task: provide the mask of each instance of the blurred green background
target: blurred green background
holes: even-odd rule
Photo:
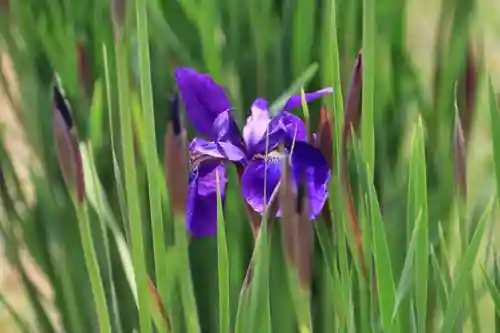
[[[109,1],[29,0],[0,0],[0,46],[2,54],[2,94],[0,98],[1,137],[3,141],[0,164],[5,171],[9,192],[3,196],[0,220],[4,231],[1,238],[6,250],[0,260],[0,291],[12,306],[35,322],[41,320],[32,307],[34,296],[26,293],[26,278],[34,283],[49,317],[66,328],[71,327],[71,314],[60,309],[66,303],[63,280],[57,273],[67,269],[76,288],[78,312],[90,311],[89,283],[79,279],[84,270],[75,214],[58,166],[51,129],[51,88],[54,72],[59,74],[71,103],[80,141],[91,141],[96,170],[120,228],[123,213],[111,155],[111,135],[120,142],[117,132],[117,113],[108,117],[108,100],[118,109],[118,93],[107,90],[102,46],[105,42],[109,60],[111,87],[118,84]],[[398,277],[403,265],[407,238],[411,231],[406,229],[407,184],[412,128],[420,113],[425,124],[430,241],[438,244],[438,222],[443,224],[449,244],[450,268],[461,256],[453,184],[451,150],[455,111],[453,107],[454,87],[457,82],[457,100],[467,148],[467,177],[466,220],[472,231],[495,189],[495,170],[491,137],[487,80],[489,74],[496,92],[500,91],[500,2],[493,0],[375,0],[375,19],[373,71],[374,81],[375,183],[383,211],[394,270]],[[340,78],[345,102],[356,56],[363,45],[363,0],[248,0],[244,1],[224,0],[177,1],[147,0],[157,151],[162,162],[170,98],[175,89],[171,72],[177,66],[189,66],[210,74],[228,90],[239,125],[244,124],[252,100],[260,96],[279,103],[282,94],[297,93],[303,84],[307,91],[333,85],[333,44],[330,5],[336,4]],[[243,212],[242,198],[235,196],[227,199],[226,215],[230,261],[236,269],[231,274],[232,301],[236,302],[247,261],[251,252],[251,238]],[[195,291],[202,296],[198,307],[208,328],[218,319],[210,307],[213,294],[204,290],[203,284],[214,282],[215,240],[192,241],[191,248]],[[129,10],[125,37],[131,92],[129,101],[133,109],[139,102],[138,39],[134,24],[135,11]],[[136,321],[135,309],[116,248],[112,244],[110,266],[116,273],[116,290],[123,291],[120,308],[124,326],[130,313],[130,323]],[[495,310],[482,282],[475,282],[482,332],[492,332]],[[477,262],[492,258],[499,231],[494,219]],[[142,160],[138,168],[142,205],[147,206],[146,164]],[[0,332],[15,332],[14,324],[8,311],[0,305]],[[153,271],[151,230],[145,227],[149,271]],[[315,102],[310,105],[311,123],[316,127],[321,103]],[[95,240],[98,253],[104,254],[109,230],[104,238],[99,234]],[[92,313],[81,318],[86,327],[96,328]],[[467,70],[471,70],[478,85],[468,86]],[[321,101],[332,111],[333,98]],[[473,333],[470,319],[465,319],[465,329]],[[237,192],[234,173],[229,191]],[[480,269],[476,268],[475,281],[483,281]],[[99,212],[92,211],[92,219],[99,220]],[[144,220],[148,223],[149,215],[144,209]],[[355,174],[356,165],[351,165],[351,174]],[[25,267],[20,271],[18,257]],[[6,204],[7,197],[15,201]]]

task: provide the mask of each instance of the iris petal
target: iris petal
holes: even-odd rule
[[[201,74],[190,68],[179,68],[175,70],[174,75],[189,119],[198,132],[212,139],[216,139],[213,136],[212,125],[219,114],[230,108],[230,104],[223,88],[216,84],[210,76],[206,74]]]
[[[216,180],[216,172],[218,173],[220,185],[222,202],[224,203],[225,199],[225,192],[227,181],[224,166],[220,163],[203,163],[190,173],[188,198],[187,209],[187,229],[193,236],[198,237],[212,236],[216,234],[217,228],[217,203]]]
[[[296,142],[292,154],[292,169],[294,174],[295,182],[298,183],[303,176],[306,183],[307,188],[309,207],[310,219],[313,220],[320,214],[328,195],[328,183],[330,179],[330,169],[325,158],[318,149],[307,143],[303,142]]]
[[[256,159],[250,162],[243,174],[241,180],[242,190],[243,196],[250,206],[258,213],[262,214],[264,210],[264,206],[268,205],[273,192],[280,181],[281,175],[281,161],[279,157],[268,157],[267,161],[261,158]],[[278,211],[278,216],[281,214]]]
[[[310,93],[306,93],[305,96],[306,102],[308,103],[325,95],[333,93],[333,89],[331,88],[326,88]],[[300,95],[291,96],[286,103],[283,109],[285,112],[294,108],[301,107],[302,103],[301,99],[301,95],[299,94]]]
[[[247,122],[243,130],[243,137],[245,142],[248,147],[252,147],[260,141],[265,135],[267,127],[271,119],[270,119],[268,111],[268,103],[265,99],[259,98],[254,101],[251,108],[252,115],[247,118]]]
[[[283,112],[281,116],[281,120],[286,128],[287,138],[290,144],[295,138],[295,141],[307,141],[307,131],[304,123],[301,118],[295,115],[288,112]]]

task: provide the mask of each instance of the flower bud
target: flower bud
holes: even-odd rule
[[[84,178],[81,154],[78,143],[77,134],[71,115],[69,104],[65,98],[61,87],[59,83],[54,86],[52,119],[53,123],[53,131],[59,163],[65,181],[67,185],[79,204],[83,203],[85,191],[84,188]]]

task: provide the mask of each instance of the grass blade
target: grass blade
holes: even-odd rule
[[[467,290],[479,249],[489,217],[492,212],[493,201],[492,199],[480,220],[475,231],[471,241],[466,251],[458,265],[455,282],[450,294],[449,306],[446,310],[440,332],[444,333],[448,333],[452,332],[453,328],[456,324],[456,320],[466,294]]]
[[[115,40],[115,49],[120,121],[120,126],[124,166],[125,189],[126,199],[128,210],[128,220],[130,227],[130,233],[132,252],[132,257],[138,291],[138,309],[141,333],[150,333],[152,328],[150,317],[150,308],[149,289],[146,269],[142,220],[135,158],[132,127],[132,112],[129,101],[129,84],[128,65],[125,38],[123,28],[117,26]]]
[[[497,316],[500,315],[500,292],[496,285],[494,279],[491,278],[484,267],[484,266],[481,265],[481,269],[483,274],[484,280],[489,291],[489,292],[494,304],[495,310],[497,312]],[[495,266],[498,263],[494,263]]]
[[[90,280],[93,295],[98,317],[100,330],[101,333],[111,333],[111,324],[106,297],[96,254],[93,242],[92,233],[87,208],[85,204],[81,205],[79,203],[75,203],[78,215],[80,232],[84,256]]]
[[[226,333],[230,331],[230,308],[229,287],[230,283],[229,278],[229,262],[226,236],[220,187],[219,176],[216,172],[217,196],[217,237],[218,269],[219,308],[219,333]]]
[[[409,203],[411,211],[409,226],[419,219],[420,227],[421,231],[418,233],[415,252],[415,277],[416,285],[415,291],[417,318],[417,326],[419,331],[426,331],[427,304],[428,284],[429,246],[427,195],[426,163],[425,156],[424,130],[421,116],[419,119],[413,141],[413,151],[410,166],[410,188],[414,191],[409,197],[414,201]]]
[[[362,85],[362,97],[361,144],[364,159],[368,165],[371,177],[374,175],[375,152],[374,119],[374,100],[376,53],[375,44],[375,33],[377,29],[376,24],[376,9],[375,0],[363,0],[363,62]]]
[[[157,284],[158,290],[162,300],[167,299],[167,287],[164,283],[164,279],[168,274],[166,265],[163,262],[166,250],[165,233],[163,222],[161,192],[158,180],[158,155],[156,149],[157,145],[155,131],[155,125],[153,105],[153,97],[151,77],[151,70],[149,48],[149,44],[147,4],[146,0],[136,0],[137,22],[137,26],[139,49],[140,81],[142,104],[143,117],[144,121],[142,122],[147,144],[142,145],[145,151],[149,196],[150,210],[153,238],[153,249]]]
[[[306,86],[309,82],[314,76],[319,68],[317,63],[313,63],[292,83],[288,89],[273,102],[269,108],[270,115],[275,115],[279,111],[285,106],[285,104],[289,97],[299,92],[302,87]]]

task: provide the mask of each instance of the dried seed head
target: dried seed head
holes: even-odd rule
[[[112,18],[114,25],[119,27],[123,26],[125,20],[126,10],[126,0],[111,0],[110,4],[111,8]]]
[[[359,51],[358,55],[355,62],[352,74],[351,75],[351,79],[346,106],[343,133],[343,139],[345,143],[350,137],[351,131],[356,129],[358,127],[361,116],[361,101],[362,79],[362,73],[363,69],[362,62],[362,51]]]
[[[84,200],[84,180],[82,160],[77,138],[70,111],[69,105],[64,96],[62,90],[58,82],[54,87],[52,121],[53,119],[53,131],[59,163],[65,181],[69,189],[75,196],[78,203],[82,204]]]
[[[188,172],[189,169],[187,135],[185,129],[182,125],[178,104],[178,97],[174,96],[171,103],[170,114],[170,120],[165,139],[165,173],[173,208],[175,213],[185,215],[186,211],[187,198],[189,177]]]
[[[330,168],[332,168],[333,158],[333,144],[332,125],[329,114],[327,109],[324,105],[320,112],[320,116],[316,139],[315,140],[315,145],[321,152],[325,158]]]
[[[78,73],[80,86],[82,87],[87,98],[91,98],[92,90],[92,77],[90,69],[90,66],[87,53],[85,49],[85,45],[83,41],[78,41],[76,46],[76,50],[78,67]]]
[[[283,163],[280,193],[280,204],[282,212],[281,228],[284,251],[287,261],[290,265],[296,269],[302,289],[310,290],[311,272],[312,238],[312,224],[309,218],[309,213],[307,195],[307,189],[302,180],[296,185],[294,184],[291,167],[289,163]]]
[[[475,112],[477,93],[477,81],[478,71],[472,45],[469,43],[466,60],[465,72],[463,76],[463,95],[462,106],[460,109],[460,117],[465,143],[469,142],[470,132]]]

